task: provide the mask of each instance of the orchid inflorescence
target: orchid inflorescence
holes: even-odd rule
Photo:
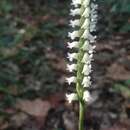
[[[74,17],[73,20],[70,20],[70,26],[71,26],[73,31],[68,33],[68,36],[71,40],[67,44],[70,51],[68,54],[68,58],[71,63],[67,65],[67,70],[74,75],[66,79],[69,85],[73,83],[77,84],[76,85],[76,93],[66,94],[66,96],[70,104],[73,101],[78,100],[81,102],[90,102],[92,99],[92,97],[88,89],[91,85],[91,78],[90,73],[92,72],[92,68],[91,63],[93,60],[93,55],[95,47],[95,46],[91,44],[94,43],[96,38],[96,36],[91,34],[96,31],[97,15],[97,4],[94,3],[96,3],[95,0],[72,0],[71,6],[72,4],[72,8],[70,11],[70,15]]]

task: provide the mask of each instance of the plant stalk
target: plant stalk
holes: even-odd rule
[[[84,102],[81,102],[80,100],[79,107],[79,130],[84,130],[84,119],[85,115],[84,117],[85,111],[85,106]]]

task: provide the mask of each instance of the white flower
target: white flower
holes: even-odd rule
[[[92,68],[91,64],[85,64],[83,68],[82,74],[83,73],[85,75],[89,75],[91,73],[92,69]]]
[[[77,59],[78,55],[77,53],[68,53],[68,58],[71,62],[72,61],[75,59]]]
[[[89,42],[90,41],[86,40],[82,47],[83,50],[86,51],[87,51],[89,46]]]
[[[74,101],[78,100],[78,97],[76,93],[71,93],[73,94],[66,94],[66,97],[69,103],[72,103],[70,102]]]
[[[90,55],[87,53],[85,53],[82,60],[82,63],[86,63],[87,64],[92,63],[90,62],[94,59],[91,58],[93,58],[93,54],[90,54]]]
[[[68,43],[68,48],[72,49],[73,48],[78,48],[79,44],[77,41],[73,41],[72,43],[68,42],[67,45]]]
[[[72,0],[72,5],[76,7],[79,5],[81,5],[81,0]]]
[[[94,22],[94,25],[91,21],[90,28],[90,32],[92,32],[96,31],[97,27],[96,29],[96,24]]]
[[[90,87],[91,83],[91,79],[90,76],[85,76],[83,79],[82,83],[83,87],[87,88]]]
[[[69,70],[69,72],[74,72],[72,71],[76,70],[77,65],[75,64],[68,65],[70,64],[67,65],[67,70]]]
[[[90,14],[90,8],[86,8],[82,15],[83,16],[86,18],[88,18]]]
[[[92,54],[93,53],[95,48],[97,47],[90,44],[89,45],[89,41],[85,41],[85,42],[82,47],[83,50],[86,51],[90,54]]]
[[[90,2],[90,0],[84,0],[83,5],[85,6],[83,7],[88,7],[88,6]]]
[[[89,25],[89,19],[86,19],[83,24],[81,28],[84,29],[88,29]]]
[[[89,34],[87,38],[91,43],[94,43],[96,38],[98,37],[96,36],[92,36],[94,35]]]
[[[98,5],[93,3],[91,3],[91,5],[92,11],[96,11],[98,9]]]
[[[92,98],[89,91],[85,91],[83,97],[83,99],[87,102],[91,102],[92,100]]]
[[[81,9],[79,8],[75,8],[77,9],[71,9],[70,11],[70,15],[74,16],[79,15],[80,15]]]
[[[87,28],[82,35],[82,39],[83,38],[90,41],[90,43],[94,43],[97,37],[98,36],[95,36],[91,35],[91,34]]]
[[[87,53],[85,53],[83,57],[82,62],[85,63],[87,62],[89,58],[89,54]]]
[[[80,20],[70,20],[70,25],[73,27],[79,26],[80,24]]]
[[[75,83],[76,81],[76,77],[72,76],[73,77],[66,78],[66,80],[70,86],[71,83]]]
[[[74,32],[70,32],[69,31],[68,36],[73,40],[78,37],[79,37],[79,32],[77,31],[72,31]]]
[[[20,29],[19,32],[19,34],[23,34],[27,31],[24,29]]]
[[[82,37],[82,38],[86,39],[88,37],[89,33],[89,29],[86,29],[83,34]]]
[[[95,46],[89,45],[88,50],[89,54],[92,54],[93,53],[95,48],[97,47]]]

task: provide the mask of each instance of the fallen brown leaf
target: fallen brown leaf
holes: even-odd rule
[[[99,52],[103,51],[107,51],[114,52],[114,48],[109,44],[103,44],[105,43],[101,44],[97,44],[96,49],[96,51],[100,51]]]
[[[49,109],[50,111],[51,105],[48,101],[42,101],[41,99],[37,99],[32,101],[28,100],[19,100],[16,104],[16,108],[20,110],[25,112],[26,113],[27,113],[32,116],[38,117],[42,117],[45,118],[47,116]]]
[[[9,124],[8,122],[4,122],[0,127],[0,130],[4,130],[8,128]]]
[[[125,120],[119,122],[114,125],[110,128],[104,129],[102,130],[130,130],[130,123],[129,125],[130,121],[129,119],[125,119]]]
[[[25,114],[21,112],[22,113],[19,113],[15,115],[14,114],[11,118],[11,124],[15,126],[15,127],[19,127],[23,125],[23,123],[27,120],[28,116]]]
[[[120,64],[116,63],[113,63],[107,70],[107,75],[106,76],[114,80],[126,80],[130,79],[130,71],[126,70],[124,66]]]
[[[49,102],[50,102],[52,107],[55,108],[57,108],[60,104],[61,106],[62,101],[66,100],[65,99],[65,93],[61,92],[60,92],[58,93],[57,93],[48,97]]]

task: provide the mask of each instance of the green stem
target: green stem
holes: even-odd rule
[[[85,111],[85,107],[84,102],[80,102],[79,105],[79,130],[84,130],[84,119],[85,115],[84,117]]]

